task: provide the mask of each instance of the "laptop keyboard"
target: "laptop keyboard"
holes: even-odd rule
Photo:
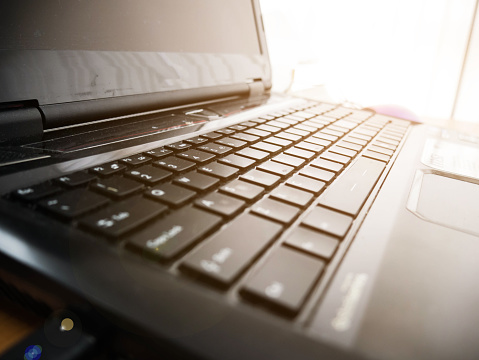
[[[240,282],[236,288],[240,298],[293,316],[299,313],[312,290],[326,270],[366,200],[394,154],[408,128],[408,122],[327,104],[309,102],[303,106],[290,108],[162,147],[14,191],[7,198],[27,205],[73,227],[110,240],[148,261],[158,262],[167,269],[174,267],[179,275],[225,290]]]

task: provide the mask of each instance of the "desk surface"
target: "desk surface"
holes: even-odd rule
[[[0,355],[16,343],[31,333],[43,323],[43,319],[36,316],[21,307],[10,303],[4,300],[0,300]]]

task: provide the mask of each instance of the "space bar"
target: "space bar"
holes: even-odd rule
[[[355,216],[358,214],[368,196],[385,168],[385,163],[365,157],[360,157],[350,168],[333,182],[320,198],[319,204]]]

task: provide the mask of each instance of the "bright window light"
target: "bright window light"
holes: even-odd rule
[[[452,115],[477,0],[358,0],[261,0],[261,4],[272,65],[274,90],[280,91],[287,88],[294,68],[295,70],[295,88],[303,88],[314,85],[324,85],[341,94],[343,99],[366,106],[382,104],[397,104],[408,108],[421,117],[447,119]]]

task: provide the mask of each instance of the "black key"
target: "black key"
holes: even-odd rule
[[[332,122],[334,121],[334,120],[328,117],[321,116],[317,116],[309,120],[322,124],[327,125],[328,125]]]
[[[335,173],[322,169],[310,166],[308,166],[304,168],[300,171],[301,176],[302,175],[307,176],[317,180],[324,181],[322,182],[328,183],[335,175]]]
[[[302,130],[308,133],[312,133],[316,131],[317,131],[317,127],[308,126],[303,123],[297,125],[296,126],[295,124],[294,129]]]
[[[274,116],[278,118],[281,117],[286,116],[284,115],[289,115],[290,113],[289,111],[281,110],[279,111],[277,111],[272,113],[270,113]]]
[[[399,127],[405,128],[407,131],[407,129],[411,123],[409,121],[405,120],[395,119],[391,119],[391,125],[393,125]]]
[[[242,125],[232,125],[234,126],[229,126],[228,128],[235,131],[243,131],[243,130],[247,129],[247,127]]]
[[[118,237],[138,227],[148,221],[156,217],[167,210],[166,206],[154,202],[140,197],[135,197],[111,205],[106,208],[84,218],[80,221],[80,225],[87,228],[92,231],[97,232],[109,237]]]
[[[304,119],[308,119],[314,117],[314,114],[312,113],[307,112],[303,111],[299,111],[294,113],[294,116],[299,117]]]
[[[252,127],[257,125],[257,123],[249,121],[244,122],[240,123],[240,125],[247,127],[247,128]]]
[[[181,176],[173,180],[174,183],[191,189],[200,192],[206,191],[211,189],[219,183],[219,179],[193,171]]]
[[[263,194],[265,189],[262,187],[242,181],[236,179],[221,187],[220,190],[222,192],[239,198],[246,201],[252,201],[257,199]]]
[[[282,148],[279,146],[274,145],[269,143],[263,142],[258,142],[258,143],[251,145],[251,148],[259,150],[268,152],[274,154],[278,153]]]
[[[284,117],[284,119],[295,121],[296,121],[296,123],[306,120],[304,118],[295,116],[294,114],[290,114],[290,115]]]
[[[153,165],[158,166],[170,171],[177,172],[181,172],[189,170],[195,167],[195,163],[190,161],[178,158],[174,156],[168,156],[170,157],[163,158],[153,163]]]
[[[324,169],[330,171],[336,172],[336,173],[340,171],[344,166],[343,164],[338,163],[327,160],[326,159],[318,158],[311,162],[310,165],[316,167]]]
[[[281,131],[282,129],[278,127],[272,126],[265,124],[261,124],[256,127],[256,129],[269,132],[272,133],[276,133]]]
[[[94,175],[81,171],[62,176],[54,180],[55,183],[71,188],[74,187],[85,185],[97,179]]]
[[[130,166],[137,166],[146,164],[151,161],[151,158],[141,154],[139,155],[135,155],[125,158],[121,159],[120,162]]]
[[[148,156],[158,159],[165,157],[173,153],[173,151],[171,150],[166,149],[162,147],[154,149],[153,149],[146,152],[144,153]]]
[[[194,137],[186,140],[184,141],[190,144],[197,145],[205,143],[209,141],[208,139],[204,137],[198,136],[199,137]]]
[[[271,159],[273,160],[272,161],[278,162],[283,164],[292,166],[296,168],[299,167],[304,164],[305,160],[294,156],[292,156],[285,154],[280,154]]]
[[[369,150],[365,150],[362,155],[368,158],[369,158],[387,163],[389,161],[390,157],[384,154]]]
[[[173,151],[178,151],[185,150],[191,147],[191,145],[187,143],[180,142],[176,142],[165,146],[165,148],[169,149]]]
[[[256,168],[269,173],[280,176],[280,177],[284,177],[292,173],[295,169],[294,167],[280,163],[269,160],[269,161],[263,163]]]
[[[296,206],[303,207],[307,205],[311,202],[313,198],[313,194],[283,184],[271,192],[270,196],[278,200],[283,201]]]
[[[306,217],[303,221],[304,225],[319,231],[325,232],[331,234],[340,238],[344,237],[347,232],[352,224],[353,218],[347,215],[342,214],[335,211],[331,210],[318,206],[311,211]]]
[[[115,176],[117,177],[113,177],[105,179],[100,179],[96,182],[90,185],[90,188],[103,194],[115,199],[119,199],[135,193],[141,191],[144,187],[144,185],[138,182],[121,177]]]
[[[324,133],[321,131],[320,131],[313,135],[312,136],[312,137],[321,139],[332,142],[336,141],[338,137],[337,136],[333,136],[329,134]]]
[[[341,155],[327,151],[322,154],[321,153],[321,158],[342,164],[346,164],[350,162],[351,160],[351,158],[347,156]]]
[[[389,144],[382,142],[379,140],[376,141],[372,143],[372,144],[378,147],[379,147],[394,151],[395,149],[396,151],[397,146]]]
[[[382,128],[382,126],[378,124],[370,123],[372,124],[364,124],[360,127],[363,129],[366,129],[371,131],[377,134]],[[399,134],[395,132],[395,135],[397,135]]]
[[[272,120],[276,117],[268,114],[266,115],[264,115],[260,116],[261,119],[268,120]]]
[[[269,137],[264,139],[264,142],[269,143],[282,147],[286,147],[292,144],[292,141],[283,139],[273,136],[274,137]]]
[[[148,165],[125,172],[125,176],[133,179],[148,185],[152,185],[159,182],[167,179],[172,176],[172,173],[168,171]]]
[[[279,118],[274,121],[278,122],[281,122],[289,125],[290,126],[295,125],[300,121],[296,120],[293,120],[287,116],[285,117]]]
[[[214,193],[209,194],[202,198],[195,201],[195,205],[202,208],[207,210],[218,214],[223,216],[230,217],[235,216],[245,206],[245,202],[217,192],[212,192]]]
[[[150,189],[145,192],[145,196],[152,198],[152,199],[160,201],[174,207],[180,206],[184,204],[196,196],[196,192],[189,190],[185,188],[170,184],[162,184]]]
[[[202,145],[198,147],[198,149],[211,153],[218,155],[225,155],[231,152],[233,148],[226,146],[222,145],[213,143],[207,143],[209,144]]]
[[[386,126],[384,126],[384,133],[387,133],[398,137],[402,139],[402,138],[407,131],[408,129],[408,127],[403,127],[397,126],[391,123],[392,124],[386,124]],[[380,128],[377,130],[381,130],[382,129],[379,124],[378,126],[376,123],[377,128],[378,127]]]
[[[329,149],[330,152],[346,156],[353,158],[354,157],[357,155],[357,151],[337,146],[334,146]]]
[[[298,227],[291,233],[285,241],[285,244],[306,252],[323,258],[327,260],[331,259],[339,244],[339,241],[335,238],[328,235],[307,229],[303,227]]]
[[[343,138],[343,140],[349,143],[351,143],[359,145],[362,147],[365,147],[363,146],[367,145],[367,141],[360,139],[359,139],[352,137],[348,137],[350,136]]]
[[[301,138],[303,138],[309,135],[310,133],[307,131],[302,130],[294,127],[294,128],[287,129],[285,132],[288,133],[295,135]],[[276,136],[280,136],[279,134]]]
[[[239,156],[232,154],[218,160],[219,163],[223,163],[224,164],[233,166],[243,170],[248,168],[252,166],[256,163],[254,160]]]
[[[83,189],[77,189],[40,201],[38,206],[66,219],[71,219],[83,215],[104,205],[110,201],[105,197],[82,188]]]
[[[266,122],[269,120],[258,118],[254,118],[256,119],[251,119],[250,121],[255,123],[255,127],[257,124],[261,124]]]
[[[372,138],[372,137],[366,135],[360,134],[355,131],[354,131],[350,133],[349,136],[355,138],[369,142]]]
[[[361,134],[372,138],[373,137],[377,134],[377,131],[370,130],[365,128],[361,126],[362,127],[357,128],[355,131],[356,134]]]
[[[251,211],[256,214],[270,219],[276,221],[286,224],[291,223],[298,215],[300,210],[296,207],[279,202],[270,198],[266,198],[256,203],[252,206]]]
[[[277,127],[283,129],[285,129],[289,127],[290,125],[284,122],[280,122],[280,121],[273,120],[266,123],[266,125]]]
[[[324,182],[316,180],[306,177],[302,175],[297,174],[287,180],[287,184],[294,187],[310,192],[317,194],[322,191],[325,185],[326,185]]]
[[[203,238],[220,224],[222,218],[191,207],[186,207],[175,212],[145,228],[145,229],[129,238],[126,247],[131,250],[140,254],[146,258],[153,260],[168,260],[176,256]]]
[[[368,148],[368,150],[369,150],[380,153],[386,155],[390,157],[394,154],[394,151],[382,147],[376,146],[371,144]]]
[[[201,135],[201,136],[211,140],[220,138],[224,135],[215,132],[211,132],[206,134]]]
[[[361,151],[363,147],[357,144],[350,143],[346,141],[339,141],[341,142],[337,143],[337,146],[348,149],[353,150],[357,152]]]
[[[295,145],[295,147],[301,149],[311,151],[316,153],[316,154],[321,152],[324,148],[324,146],[319,145],[304,141],[301,142]]]
[[[54,185],[49,182],[45,182],[31,186],[15,190],[12,194],[12,196],[18,199],[25,201],[32,202],[59,192],[62,190],[59,186]]]
[[[123,172],[126,168],[126,166],[117,162],[111,162],[113,163],[109,163],[100,165],[94,167],[89,170],[92,173],[102,177],[106,177],[109,176]]]
[[[259,170],[253,169],[242,175],[240,178],[245,181],[251,182],[266,188],[270,188],[278,184],[281,179],[281,177],[264,172]]]
[[[250,129],[244,131],[245,133],[256,136],[260,138],[264,138],[269,136],[272,134],[269,132],[265,131],[254,128],[250,128]]]
[[[364,157],[359,157],[357,161],[338,178],[328,189],[322,196],[320,200],[320,204],[343,212],[351,215],[356,216],[385,168],[385,163]]]
[[[294,147],[292,147],[285,151],[284,153],[288,155],[294,156],[308,160],[317,155],[314,152],[301,149]]]
[[[266,152],[258,150],[253,149],[249,147],[238,151],[235,154],[243,156],[258,161],[266,159],[270,154]]]
[[[221,130],[216,130],[215,132],[225,135],[230,135],[235,133],[235,131],[231,129],[219,129]]]
[[[324,127],[326,125],[324,124],[313,121],[306,121],[302,123],[302,125],[310,127],[315,129],[316,131]]]
[[[400,142],[399,141],[388,139],[390,138],[382,137],[380,134],[376,139],[376,140],[381,142],[384,143],[397,147],[398,146]]]
[[[200,164],[210,161],[215,158],[215,155],[201,151],[192,149],[188,150],[188,151],[177,154],[177,156],[185,159],[193,161]]]
[[[247,145],[247,142],[235,139],[229,137],[225,137],[221,139],[215,141],[216,143],[221,145],[228,146],[234,149],[239,149]]]
[[[198,168],[198,171],[202,173],[217,177],[223,180],[225,180],[229,179],[238,174],[239,170],[236,168],[218,163],[217,162],[213,162],[206,165],[204,165]]]
[[[328,127],[321,130],[322,133],[325,134],[333,136],[337,138],[341,137],[345,134],[344,133],[340,131],[334,130],[334,127],[330,126],[328,126]]]
[[[294,142],[295,143],[301,140],[302,137],[288,132],[281,132],[275,135],[275,136],[279,138]]]
[[[260,139],[258,136],[242,133],[237,133],[233,135],[232,134],[231,138],[247,142],[248,143],[254,143]]]
[[[318,259],[284,247],[280,247],[271,254],[261,268],[253,274],[241,292],[243,296],[262,302],[274,308],[285,312],[291,316],[297,314],[306,300],[314,285],[321,274],[325,266],[324,262]]]
[[[345,119],[341,119],[343,120],[336,121],[334,124],[343,128],[349,129],[350,130],[357,126],[357,123],[350,121],[349,121]]]
[[[181,269],[199,274],[223,286],[231,284],[239,275],[247,269],[250,265],[280,233],[282,226],[268,220],[249,214],[245,214],[235,219],[206,242],[199,247],[193,252],[187,255],[184,261],[181,265]]]
[[[336,123],[335,123],[325,128],[330,131],[332,130],[336,133],[342,134],[338,136],[342,136],[349,131],[348,129],[337,126]]]

